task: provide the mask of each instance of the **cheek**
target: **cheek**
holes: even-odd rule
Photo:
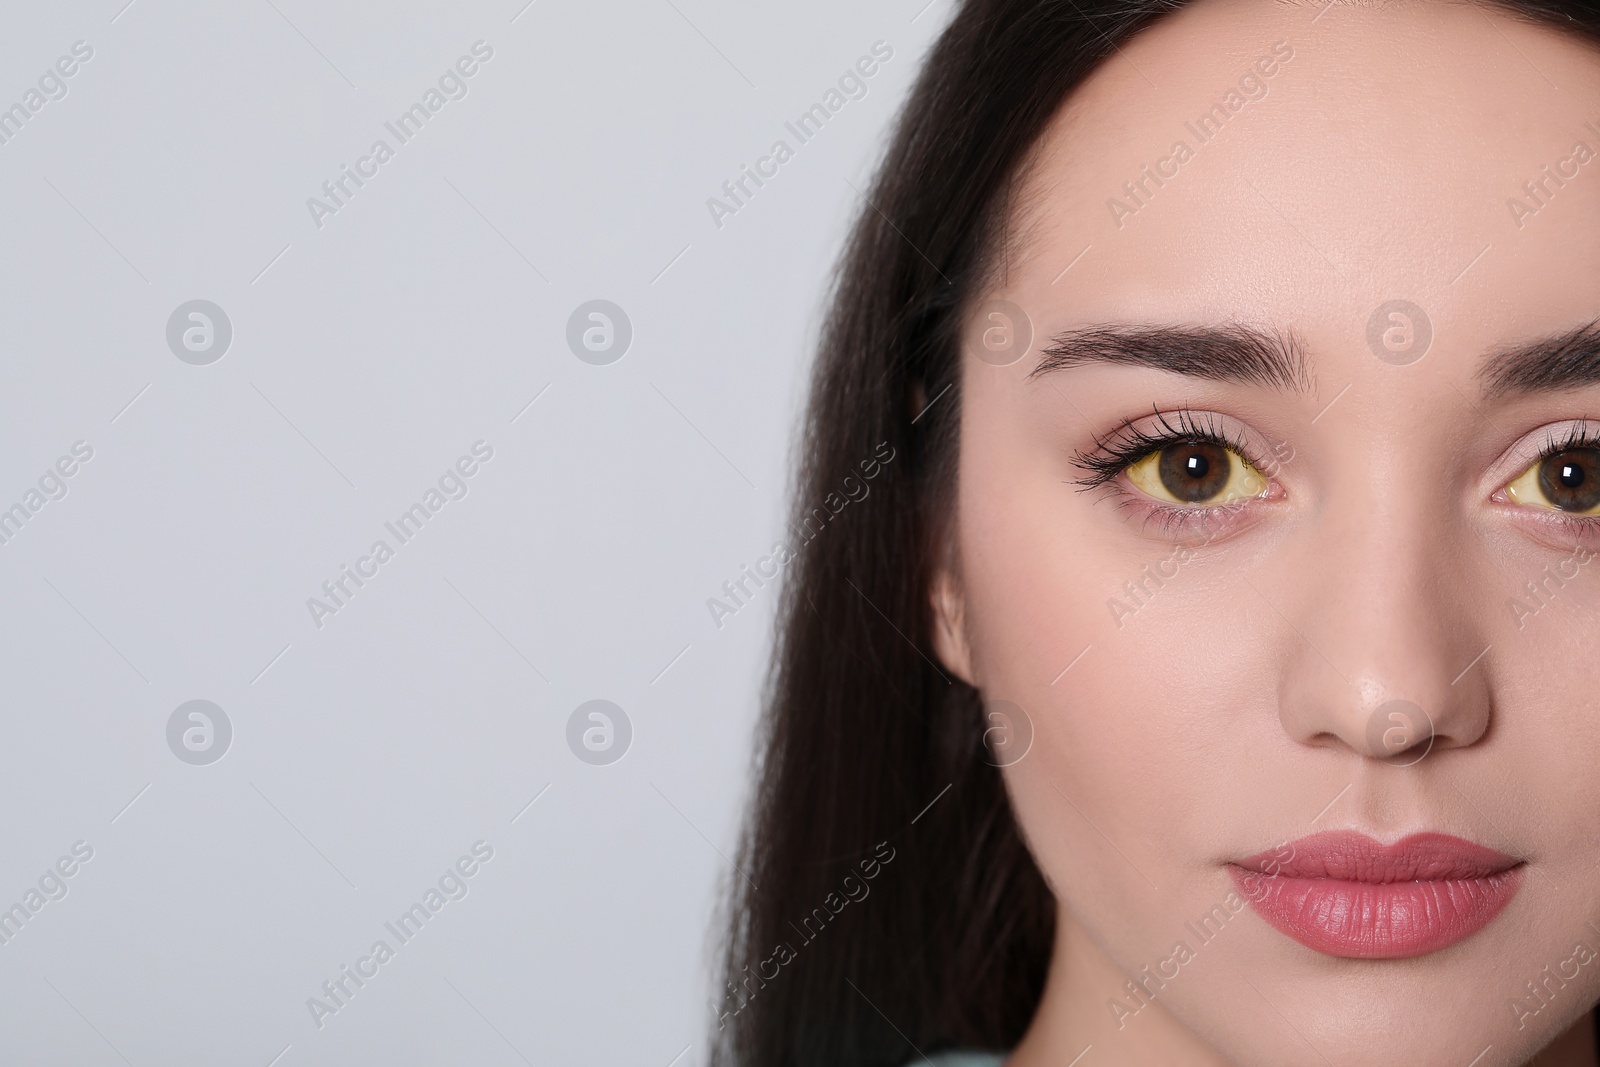
[[[1159,590],[1119,632],[1110,617],[1106,574],[1122,572],[1079,560],[1026,567],[1010,590],[992,589],[989,607],[973,620],[975,656],[983,666],[984,691],[1021,706],[1029,716],[1034,740],[1026,756],[1006,770],[1020,821],[1037,859],[1061,897],[1091,928],[1100,927],[1108,940],[1141,946],[1148,937],[1166,938],[1166,916],[1182,913],[1182,902],[1227,892],[1228,884],[1220,864],[1254,839],[1253,827],[1263,822],[1250,795],[1261,755],[1284,741],[1266,702],[1272,686],[1270,665],[1252,658],[1248,632],[1235,627],[1224,640],[1210,613],[1173,585]]]
[[[1191,902],[1225,894],[1230,885],[1221,865],[1263,823],[1250,796],[1251,766],[1287,741],[1273,713],[1281,647],[1268,610],[1245,585],[1198,560],[1161,566],[1172,554],[1172,545],[1097,532],[1086,517],[1105,507],[1063,482],[1054,457],[1039,458],[990,438],[963,457],[959,529],[962,570],[975,672],[986,699],[1011,701],[1027,712],[1034,738],[1026,756],[1005,771],[1020,823],[1042,869],[1065,905],[1129,962],[1157,948],[1170,948],[1170,918]]]
[[[1539,605],[1522,589],[1509,589],[1510,596],[1485,597],[1485,612],[1493,611],[1501,626],[1486,660],[1491,656],[1496,705],[1489,739],[1495,746],[1501,786],[1517,796],[1517,826],[1529,843],[1537,841],[1538,859],[1570,900],[1571,914],[1588,915],[1600,850],[1600,777],[1594,773],[1595,753],[1600,751],[1600,715],[1596,714],[1593,650],[1600,641],[1600,611],[1594,603],[1597,588],[1589,564],[1575,581],[1545,600],[1537,615],[1522,615],[1519,630],[1513,605]],[[1489,786],[1475,782],[1464,788],[1475,799],[1487,794]],[[1485,812],[1503,824],[1510,820],[1490,809]],[[1551,886],[1542,879],[1531,888]]]
[[[1138,537],[1131,526],[1104,520],[1113,504],[1063,483],[1071,474],[1065,456],[979,425],[963,439],[958,531],[963,589],[977,684],[987,698],[1016,702],[1035,724],[1035,757],[1112,818],[1133,820],[1177,794],[1204,792],[1209,776],[1226,774],[1246,722],[1274,706],[1280,637],[1267,609],[1225,565],[1195,557],[1180,562],[1172,544]],[[1150,823],[1171,822],[1165,812]]]

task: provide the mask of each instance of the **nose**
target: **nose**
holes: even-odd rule
[[[1286,733],[1300,744],[1343,748],[1366,758],[1408,765],[1430,753],[1473,745],[1488,731],[1492,702],[1489,668],[1493,653],[1484,635],[1482,597],[1472,598],[1475,579],[1464,547],[1440,542],[1438,511],[1430,518],[1370,510],[1320,537],[1315,560],[1300,560],[1299,579],[1257,586],[1262,596],[1286,602],[1273,605],[1295,633],[1279,695],[1279,718]]]

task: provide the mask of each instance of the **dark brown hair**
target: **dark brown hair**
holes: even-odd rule
[[[848,241],[834,281],[804,428],[793,528],[804,538],[784,588],[752,810],[730,883],[724,983],[714,994],[713,1063],[727,1067],[895,1067],[946,1046],[1008,1049],[1018,1042],[1038,1005],[1052,948],[1055,901],[1020,836],[999,771],[986,757],[979,694],[935,665],[928,584],[950,498],[960,397],[959,325],[962,312],[987,280],[1020,166],[1065,97],[1119,46],[1188,0],[966,0],[927,56]],[[1496,8],[1600,41],[1600,4],[1593,0],[1495,0]],[[886,447],[893,455],[864,498],[819,530],[803,520]]]

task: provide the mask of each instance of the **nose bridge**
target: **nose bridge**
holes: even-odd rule
[[[1302,621],[1280,697],[1280,716],[1287,733],[1304,744],[1341,744],[1364,757],[1393,759],[1420,750],[1473,744],[1487,731],[1490,700],[1483,664],[1472,665],[1484,648],[1475,603],[1468,590],[1471,567],[1461,546],[1452,541],[1447,513],[1392,499],[1359,512],[1349,512],[1315,537],[1299,567]]]

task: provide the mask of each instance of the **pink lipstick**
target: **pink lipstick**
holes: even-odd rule
[[[1490,922],[1516,893],[1521,881],[1521,862],[1496,850],[1446,834],[1419,832],[1388,846],[1354,831],[1327,831],[1230,863],[1229,871],[1241,892],[1273,927],[1311,948],[1336,957],[1375,959],[1408,958],[1432,953],[1471,936]]]

